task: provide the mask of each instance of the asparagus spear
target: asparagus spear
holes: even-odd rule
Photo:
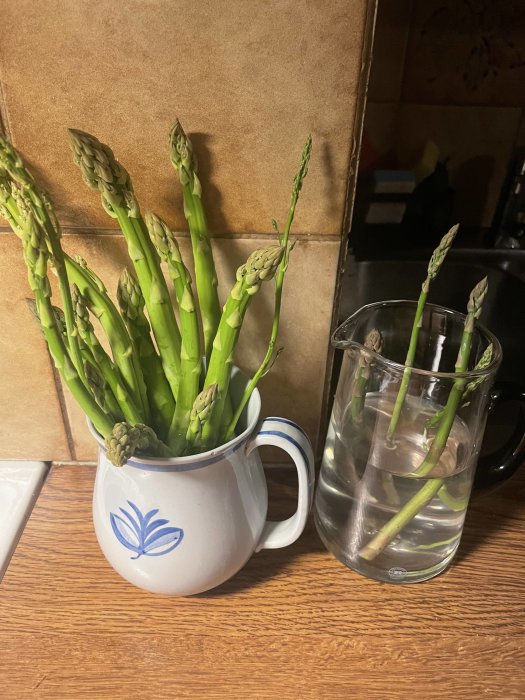
[[[374,537],[358,554],[364,559],[372,560],[381,553],[396,536],[436,495],[444,485],[444,480],[440,478],[434,478],[428,480],[425,484],[390,521],[388,521]],[[465,387],[466,381],[465,377],[458,377],[455,381],[451,390],[439,428],[425,459],[412,475],[416,477],[423,477],[430,473],[438,463],[446,445]],[[483,302],[488,289],[487,278],[483,278],[472,290],[468,303],[464,329],[455,368],[456,373],[461,374],[467,371],[471,347],[471,343],[475,322],[481,314]]]
[[[110,148],[91,135],[77,130],[69,130],[70,140],[75,162],[80,166],[83,177],[88,186],[100,192],[103,205],[108,214],[117,219],[128,245],[128,251],[144,295],[146,306],[166,376],[176,400],[179,383],[181,338],[158,257],[149,237],[136,200],[129,175],[122,165],[117,162]]]
[[[181,373],[178,397],[169,432],[168,443],[176,454],[183,453],[186,442],[186,436],[193,404],[199,392],[202,357],[198,320],[192,288],[191,277],[181,258],[179,247],[174,235],[163,220],[150,212],[146,217],[146,223],[152,239],[161,259],[167,264],[168,272],[173,284],[178,304],[182,339],[181,352]]]
[[[108,384],[100,374],[97,367],[95,360],[91,351],[81,338],[79,341],[84,367],[89,389],[100,407],[110,416],[115,420],[122,420],[122,414],[119,406]],[[67,331],[66,331],[64,314],[62,309],[53,305],[52,309],[54,316],[57,331],[61,337],[65,347],[67,343]],[[34,298],[28,298],[26,301],[31,312],[38,323],[40,329],[42,332],[42,327],[36,302]]]
[[[12,197],[11,180],[0,168],[0,214],[8,223],[15,234],[20,238],[22,234],[19,224],[19,213]]]
[[[51,301],[51,290],[47,274],[47,268],[49,256],[43,229],[36,219],[31,211],[23,213],[20,222],[25,263],[27,264],[29,284],[34,293],[38,315],[44,336],[55,364],[66,384],[99,433],[104,436],[111,432],[113,421],[98,405],[80,378],[76,368],[73,364],[64,343],[62,334],[57,325],[55,315]]]
[[[0,169],[11,182],[10,193],[17,209],[31,210],[33,214],[45,231],[47,244],[51,257],[50,261],[56,272],[62,301],[67,332],[67,344],[71,359],[83,383],[87,386],[79,344],[74,332],[74,317],[68,277],[64,262],[64,256],[60,243],[61,230],[52,205],[48,197],[37,185],[17,151],[4,139],[0,135]],[[9,223],[15,222],[14,212],[7,209]]]
[[[208,228],[201,198],[201,185],[197,173],[197,160],[190,140],[184,131],[179,121],[176,120],[170,131],[169,138],[171,153],[171,161],[174,167],[178,172],[182,188],[185,215],[188,222],[191,237],[194,261],[196,288],[202,320],[204,338],[205,354],[208,361],[211,355],[213,342],[219,324],[221,313],[217,289],[218,285],[212,251],[210,244]]]
[[[369,381],[371,357],[369,353],[363,350],[359,357],[359,366],[355,373],[354,384],[351,401],[344,409],[342,420],[342,424],[351,423],[356,425],[362,422],[361,412],[363,408]],[[346,444],[336,440],[334,445],[335,453],[335,460],[344,464],[345,472],[349,482],[353,487],[363,489],[359,485],[360,478],[357,473],[355,461],[352,454],[353,450],[348,450]],[[375,352],[381,352],[382,346],[382,337],[377,330],[373,329],[365,338],[364,347]],[[359,431],[352,431],[352,440],[359,440]]]
[[[107,294],[104,286],[100,280],[80,257],[75,261],[69,255],[64,254],[63,258],[68,277],[80,288],[92,310],[101,322],[110,342],[116,362],[128,387],[135,400],[140,406],[145,420],[149,408],[142,400],[145,389],[139,366],[132,350],[131,342],[121,318]],[[0,205],[13,230],[20,238],[23,234],[21,223],[21,213],[13,195],[13,181],[4,179],[0,181]],[[70,343],[65,343],[68,348]]]
[[[9,174],[10,178],[20,186],[36,190],[35,181],[32,175],[27,169],[21,156],[7,139],[0,135],[0,170]]]
[[[72,288],[76,325],[76,331],[81,339],[90,350],[97,368],[104,381],[108,384],[120,407],[123,417],[129,422],[141,422],[141,412],[137,407],[126,385],[122,380],[118,369],[103,348],[96,335],[90,319],[86,302],[77,285],[73,284]],[[96,378],[91,371],[91,379],[88,375],[88,380],[92,388]]]
[[[368,384],[370,377],[370,366],[372,362],[372,356],[367,352],[361,352],[358,363],[359,366],[357,372],[354,382],[352,397],[350,404],[351,415],[353,422],[357,423],[362,420],[362,412],[364,405]],[[381,333],[376,329],[374,329],[368,333],[364,343],[364,349],[380,354],[383,346],[383,339]]]
[[[491,364],[493,355],[493,346],[491,342],[485,350],[475,367],[474,370],[483,370]],[[461,399],[463,403],[468,397],[477,387],[480,383],[484,381],[485,377],[483,375],[468,383],[463,392]],[[444,408],[435,413],[427,422],[426,427],[427,430],[436,425],[441,421],[446,409]]]
[[[395,403],[387,433],[387,441],[391,442],[397,426],[408,389],[409,381],[416,351],[419,332],[421,325],[424,308],[427,298],[430,284],[436,277],[457,233],[459,225],[454,225],[442,239],[432,255],[428,265],[427,276],[423,283],[414,320],[409,346],[405,362],[405,367],[401,384]]]
[[[160,457],[165,458],[170,457],[169,449],[158,439],[154,431],[149,427],[143,424],[132,425],[125,422],[116,423],[111,432],[105,439],[105,444],[108,459],[116,466],[121,467],[139,451],[146,453],[148,457]]]
[[[275,347],[279,330],[282,296],[284,277],[288,267],[290,253],[293,246],[289,244],[289,236],[295,213],[297,203],[304,179],[307,175],[312,146],[312,138],[309,136],[303,149],[300,168],[294,179],[293,184],[289,211],[283,234],[280,238],[280,243],[284,250],[276,277],[274,310],[271,333],[266,353],[258,369],[248,384],[232,418],[227,428],[226,435],[227,440],[232,439],[237,424],[243,411],[260,379],[267,374],[280,351],[275,352]]]
[[[413,476],[424,476],[431,472],[437,464],[446,445],[453,423],[454,419],[462,398],[466,383],[466,379],[462,377],[456,379],[452,388],[438,429],[426,458],[416,470]],[[486,276],[475,286],[471,293],[467,307],[467,313],[463,335],[455,367],[456,373],[463,373],[467,371],[471,347],[471,341],[475,323],[481,314],[483,302],[488,290],[488,282]]]
[[[52,305],[52,309],[54,314],[56,327],[66,346],[67,340],[67,333],[65,325],[65,320],[63,310],[59,307]],[[80,345],[84,366],[87,361],[94,363],[94,359],[91,352],[84,343],[80,339]],[[26,298],[26,302],[30,310],[40,327],[40,320],[36,302],[34,298]]]
[[[65,321],[62,309],[52,304],[53,314],[54,312],[56,326],[59,333],[65,342],[66,336]],[[36,302],[34,298],[29,297],[25,299],[27,305],[33,316],[37,322],[41,330],[41,323]],[[87,356],[92,359],[91,355]]]
[[[24,233],[21,228],[21,219],[25,211],[29,209],[33,211],[35,201],[40,203],[40,207],[44,206],[48,215],[47,221],[42,214],[39,222],[47,222],[46,234],[50,232],[49,223],[54,228],[56,235],[51,234],[51,240],[55,240],[55,248],[50,243],[49,234],[47,238],[47,244],[51,253],[55,255],[54,260],[57,260],[57,245],[59,251],[58,256],[61,260],[62,277],[68,281],[68,271],[81,284],[75,273],[80,272],[75,263],[61,250],[59,239],[60,229],[52,206],[42,192],[36,193],[35,189],[29,191],[30,204],[17,190],[17,185],[11,180],[3,178],[0,182],[0,202],[4,213],[15,233],[20,236]],[[68,320],[67,309],[70,302],[73,307],[73,301],[69,293],[64,293],[63,281],[61,287],[63,301],[67,311],[63,313],[65,328],[63,340],[68,349],[79,347],[81,360],[74,363],[76,368],[81,365],[83,371],[81,375],[86,386],[91,386],[84,371],[85,363],[77,338],[78,333],[75,324],[75,314],[73,309],[73,328]],[[124,338],[123,342],[113,343],[116,355],[119,359],[124,375],[128,377],[131,386],[136,386],[141,379],[129,364],[129,353],[126,348],[126,342]],[[87,282],[89,274],[89,286],[94,287],[90,282],[95,282],[98,289],[92,288],[99,301],[97,308],[100,312],[106,305],[110,309],[112,305],[108,298],[104,299],[105,290],[101,282],[91,270],[81,261],[87,273],[83,281]],[[16,177],[19,183],[34,183],[32,177],[24,167],[20,158],[16,164]],[[118,321],[115,325],[111,321],[118,317],[115,309],[115,314],[108,314],[110,321],[106,326],[112,330],[118,331]],[[114,339],[119,337],[118,332],[109,334]],[[14,173],[15,169],[13,165],[10,172]],[[139,416],[134,414],[135,419]]]
[[[350,403],[350,416],[355,426],[362,422],[362,413],[363,411],[370,378],[370,371],[373,358],[367,351],[359,353],[358,368],[354,382],[352,397]],[[399,497],[396,491],[392,475],[385,471],[381,475],[381,480],[388,502],[393,505],[399,505]],[[381,333],[375,328],[367,334],[363,347],[378,354],[382,353],[383,343],[383,339]],[[355,478],[355,468],[353,468]]]
[[[79,331],[78,315],[75,308],[75,318],[76,326],[75,332],[79,334],[79,344],[84,366],[85,374],[90,390],[100,407],[111,416],[114,421],[122,420],[123,416],[122,411],[106,378],[100,370],[92,350],[83,339],[82,335]],[[67,341],[67,332],[65,324],[64,312],[60,307],[53,306],[56,325],[64,341],[65,345]],[[73,284],[72,291],[72,298],[74,306],[76,307],[77,303],[75,297],[76,292]],[[28,300],[33,303],[34,309],[32,309],[37,317],[36,305],[33,300]],[[112,366],[114,373],[119,372],[108,357],[108,359]]]
[[[456,511],[464,510],[468,502],[468,498],[458,499],[454,497],[449,493],[445,484],[438,492],[439,499],[451,510]],[[493,353],[493,345],[489,344],[474,369],[479,370],[486,368],[491,364]],[[461,399],[462,407],[468,405],[464,402],[468,397],[486,377],[482,375],[468,383],[463,392]],[[433,417],[428,421],[425,427],[425,433],[432,427],[438,424],[442,419],[446,409],[444,408],[435,413]]]
[[[262,282],[273,278],[284,253],[282,246],[270,246],[254,251],[249,257],[246,263],[239,268],[236,275],[237,280],[225,304],[213,346],[204,387],[217,383],[218,393],[212,412],[203,430],[203,441],[208,450],[214,447],[222,437],[220,433],[223,410],[228,393],[233,355],[244,317],[251,298],[259,289]]]
[[[96,365],[91,358],[84,360],[85,373],[90,389],[98,404],[111,419],[114,422],[122,419],[122,412],[119,405],[109,384]]]
[[[417,514],[427,505],[432,501],[443,484],[443,479],[429,479],[416,495],[408,501],[398,513],[389,520],[366,546],[360,550],[359,556],[364,559],[370,561],[376,558]]]
[[[144,399],[146,389],[138,357],[123,320],[108,295],[102,282],[87,265],[86,261],[79,256],[73,259],[66,254],[65,261],[70,280],[77,286],[82,297],[89,309],[100,323],[107,337],[112,351],[113,359],[120,372],[126,390],[143,421],[149,419],[149,404]]]
[[[218,384],[211,384],[202,390],[196,398],[191,411],[189,425],[186,435],[187,449],[190,453],[201,452],[205,449],[203,438],[203,430],[213,411],[218,395]]]
[[[146,382],[148,398],[151,407],[153,423],[158,435],[163,439],[167,434],[175,407],[171,390],[164,373],[161,361],[156,351],[150,335],[150,325],[144,313],[144,299],[139,285],[130,273],[125,269],[122,273],[118,283],[117,296],[121,312],[133,342],[137,350]],[[141,422],[125,417],[129,422],[136,423]]]

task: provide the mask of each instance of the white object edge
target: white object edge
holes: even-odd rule
[[[50,467],[50,463],[39,461],[0,461],[0,534],[0,583],[4,575],[36,501],[39,495]]]

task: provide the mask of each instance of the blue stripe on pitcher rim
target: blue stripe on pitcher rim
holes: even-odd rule
[[[245,440],[234,445],[228,449],[214,456],[207,459],[192,463],[191,462],[178,465],[173,464],[169,465],[155,465],[131,459],[127,461],[125,466],[128,466],[146,471],[157,472],[180,472],[196,470],[218,462],[236,452],[236,451],[245,444]]]

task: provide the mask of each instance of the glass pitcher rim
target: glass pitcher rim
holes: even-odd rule
[[[337,327],[331,337],[332,346],[338,349],[346,350],[350,347],[355,347],[364,351],[369,355],[396,371],[402,373],[407,368],[406,364],[401,364],[365,347],[362,343],[352,340],[341,341],[337,337],[346,325],[355,320],[355,317],[365,311],[384,306],[405,305],[417,306],[418,302],[414,300],[400,299],[394,299],[375,302],[364,305],[357,310]],[[489,343],[492,343],[494,350],[492,360],[486,368],[480,369],[473,369],[463,372],[447,372],[430,370],[414,367],[409,368],[412,373],[422,376],[449,379],[456,379],[461,378],[470,379],[488,376],[497,370],[502,358],[502,347],[497,337],[480,322],[476,320],[475,330],[485,336]],[[447,315],[452,315],[464,321],[466,314],[438,304],[426,303],[424,309],[432,309],[443,312]]]

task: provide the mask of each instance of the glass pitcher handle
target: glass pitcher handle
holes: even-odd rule
[[[483,488],[489,486],[505,479],[512,475],[525,460],[525,388],[506,382],[498,382],[492,390],[489,408],[489,414],[501,403],[512,401],[519,403],[519,415],[513,430],[505,445],[491,453],[479,457],[474,484],[474,488]]]

